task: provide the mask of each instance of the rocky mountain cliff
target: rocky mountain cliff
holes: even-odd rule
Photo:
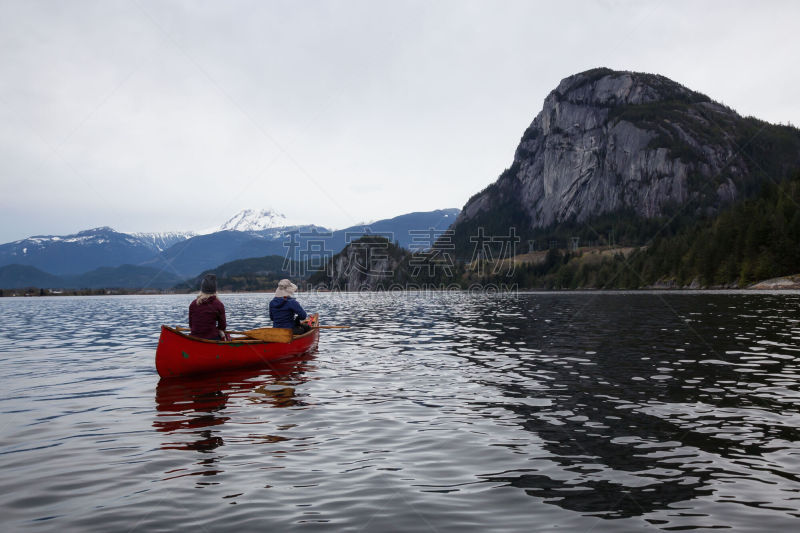
[[[623,211],[645,218],[672,215],[679,206],[697,216],[716,212],[720,207],[755,193],[764,179],[781,180],[800,164],[800,131],[788,126],[776,126],[751,118],[743,118],[731,109],[660,75],[595,69],[565,78],[546,98],[542,109],[522,136],[511,166],[491,185],[468,200],[453,228],[459,233],[473,232],[478,226],[505,234],[511,224],[521,230],[547,227],[567,221],[582,222],[599,215]]]
[[[319,288],[342,291],[374,290],[380,288],[387,288],[407,280],[411,253],[392,243],[384,237],[367,235],[349,244],[328,262],[323,269],[310,277],[309,282]]]

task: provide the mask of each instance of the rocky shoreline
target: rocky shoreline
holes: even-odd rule
[[[661,281],[646,287],[645,290],[795,290],[800,289],[800,274],[768,279],[743,287],[736,284],[704,286],[696,279],[689,285],[678,285],[674,280],[666,281]]]
[[[748,287],[748,289],[761,290],[792,289],[800,289],[800,274],[794,275],[769,279],[754,284]]]

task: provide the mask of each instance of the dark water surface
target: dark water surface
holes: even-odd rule
[[[301,302],[329,324],[352,324],[361,328],[323,331],[316,354],[267,369],[189,380],[159,381],[153,362],[159,324],[184,324],[190,296],[142,296],[0,299],[2,365],[0,414],[1,530],[125,531],[186,530],[477,531],[621,531],[729,528],[738,531],[796,531],[800,524],[800,294],[535,293],[515,295],[418,294],[384,295],[301,295]],[[237,330],[264,325],[267,295],[224,295],[230,322]]]

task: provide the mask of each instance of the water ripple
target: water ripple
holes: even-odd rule
[[[423,294],[304,294],[305,307],[321,311],[324,324],[352,324],[353,329],[324,331],[317,354],[256,371],[225,373],[197,379],[159,380],[152,365],[159,324],[185,324],[189,296],[1,299],[4,398],[0,399],[0,447],[4,520],[12,529],[143,530],[203,527],[207,530],[245,529],[399,531],[499,531],[684,529],[721,528],[762,531],[796,528],[800,517],[800,411],[800,323],[798,294],[535,293],[516,295]],[[244,330],[266,324],[268,295],[224,295],[231,326]],[[80,316],[80,324],[63,320]]]

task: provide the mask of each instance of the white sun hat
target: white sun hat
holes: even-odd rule
[[[297,290],[299,288],[288,279],[283,279],[278,283],[278,287],[275,293],[275,297],[292,297]]]

